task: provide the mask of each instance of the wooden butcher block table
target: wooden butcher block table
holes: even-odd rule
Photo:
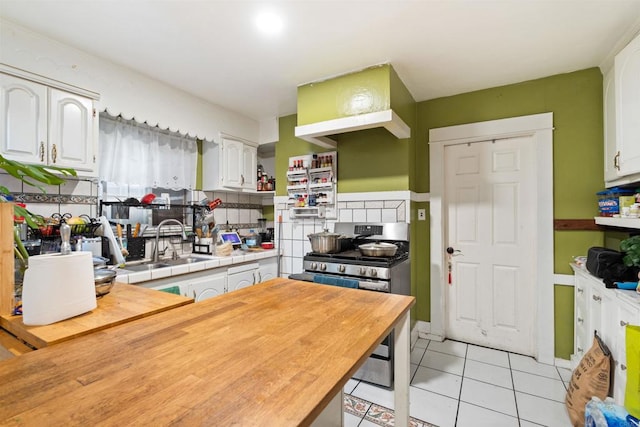
[[[409,339],[409,310],[416,300],[412,297],[322,285],[279,278],[187,306],[174,309],[14,358],[0,363],[0,425],[204,425],[208,426],[253,425],[283,426],[308,425],[337,401],[344,385],[384,337],[395,327],[396,357],[396,425],[405,425],[408,418]],[[341,399],[337,410],[342,418]]]
[[[90,334],[144,317],[149,316],[184,305],[193,303],[194,299],[136,286],[119,283],[115,283],[110,293],[97,300],[97,308],[87,313],[48,325],[34,326],[23,325],[22,316],[0,315],[0,326],[36,348],[41,348]]]

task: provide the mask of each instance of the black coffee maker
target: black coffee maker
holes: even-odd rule
[[[267,219],[265,218],[260,218],[258,219],[259,229],[259,233],[261,240],[261,242],[271,242],[273,239],[273,228],[268,228],[266,227]]]

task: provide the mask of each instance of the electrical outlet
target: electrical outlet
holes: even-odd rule
[[[426,210],[424,209],[418,209],[418,220],[422,221],[426,220]]]

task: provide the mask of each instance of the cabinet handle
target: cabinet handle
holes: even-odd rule
[[[577,347],[577,351],[580,353],[583,353],[583,349],[581,347]]]
[[[41,162],[45,163],[45,150],[44,143],[45,142],[41,141],[40,146],[40,158]]]
[[[620,320],[620,322],[619,322],[621,327],[626,327],[624,326],[628,325],[628,322],[626,322],[622,320]]]
[[[241,185],[244,185],[245,181],[245,179],[243,175],[241,173]]]
[[[620,157],[620,151],[617,151],[616,155],[614,157],[614,168],[619,171],[620,169],[619,159]]]
[[[57,149],[56,144],[53,144],[52,149],[52,153],[51,151],[52,157],[53,164],[54,163],[56,163],[57,153]]]
[[[581,288],[577,288],[577,292],[579,293],[583,293],[585,291]]]
[[[602,298],[601,297],[596,295],[592,295],[592,299],[597,302],[600,302]]]
[[[622,369],[623,371],[627,369],[626,365],[622,364],[620,364],[621,371]]]
[[[583,318],[579,318],[578,316],[577,321],[579,323],[583,323],[584,319],[583,321]]]

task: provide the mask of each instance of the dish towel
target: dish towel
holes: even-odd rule
[[[359,281],[354,279],[341,278],[337,277],[322,275],[315,275],[313,281],[317,283],[336,286],[350,288],[359,289]]]
[[[172,286],[174,287],[170,287],[161,289],[159,290],[161,291],[173,294],[180,295],[180,290],[179,286]]]

